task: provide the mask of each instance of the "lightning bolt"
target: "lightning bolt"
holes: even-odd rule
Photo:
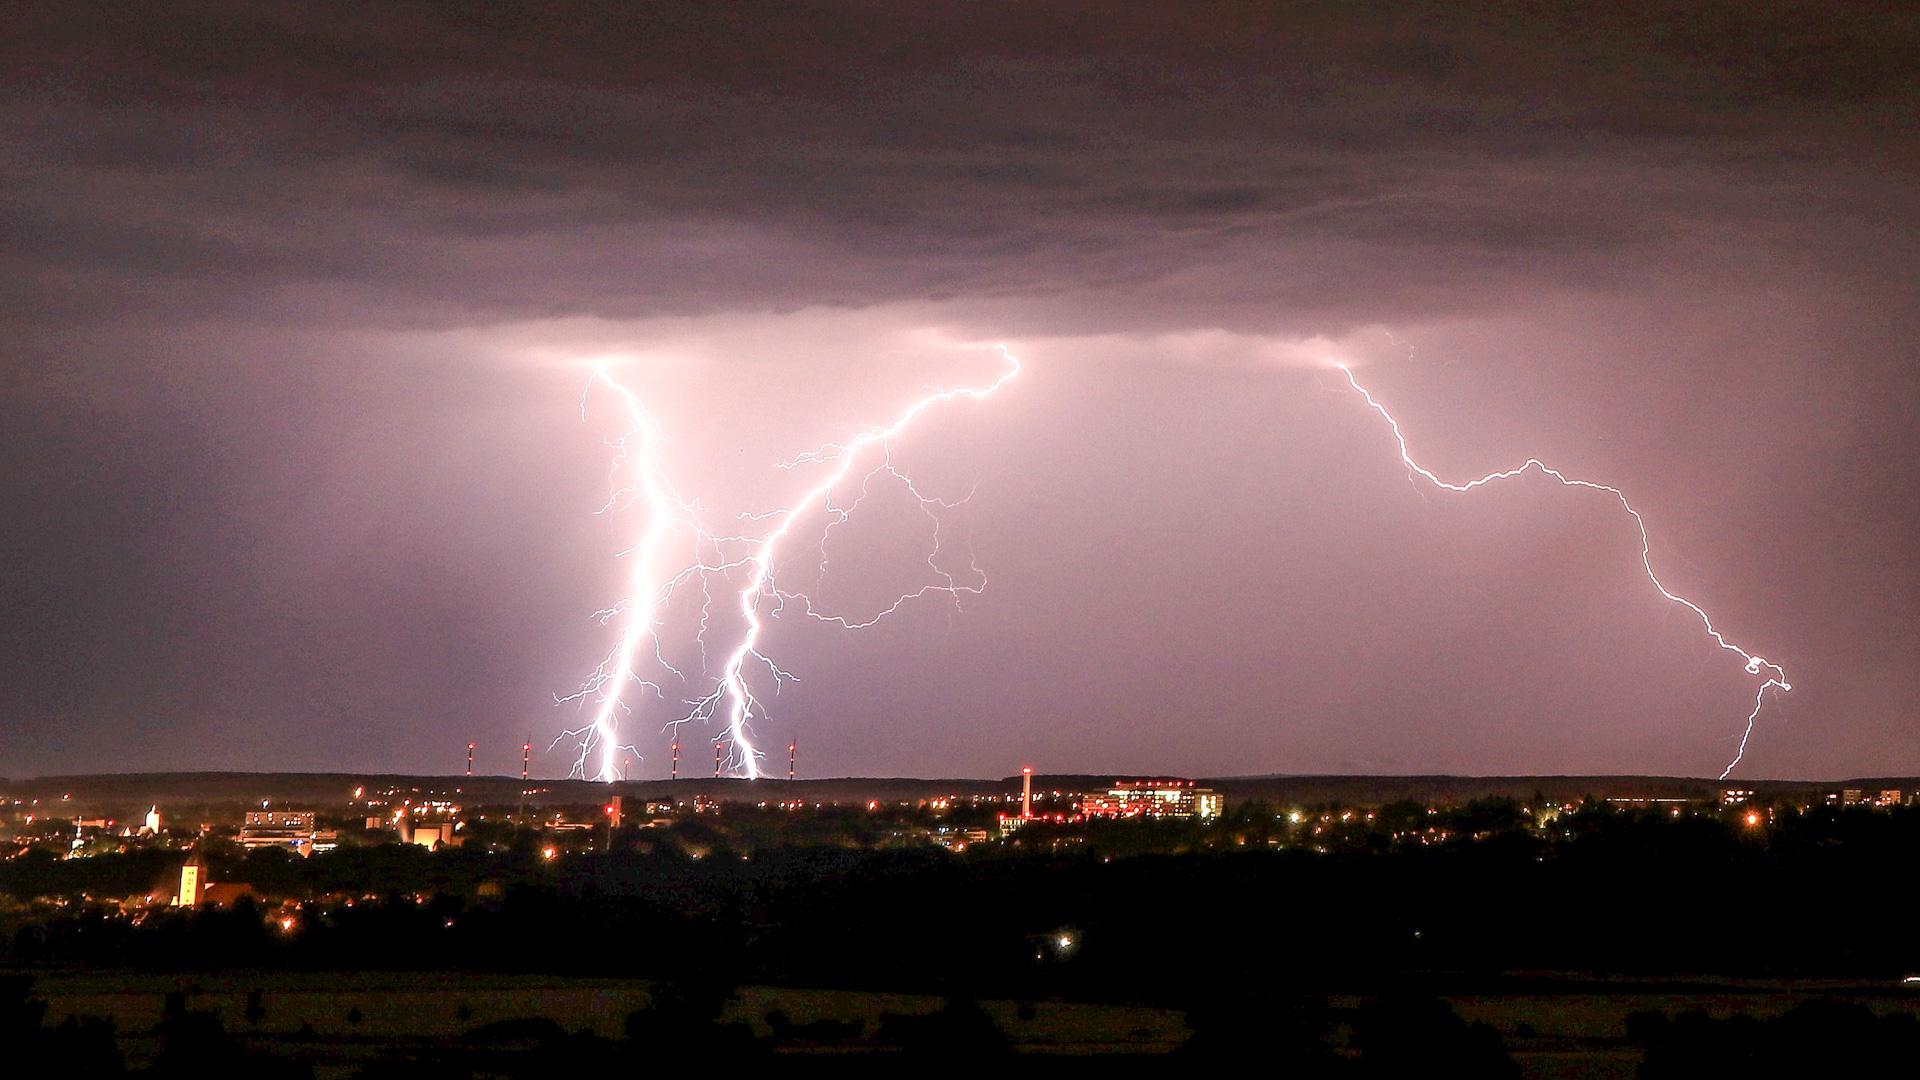
[[[581,402],[598,382],[613,390],[626,407],[631,429],[615,443],[614,476],[631,469],[638,479],[614,489],[602,513],[644,504],[647,523],[639,540],[622,555],[633,560],[625,599],[597,615],[603,622],[622,619],[620,640],[580,688],[559,702],[593,702],[593,715],[585,725],[562,732],[553,745],[575,738],[580,752],[569,774],[600,780],[622,779],[618,753],[639,751],[619,743],[619,717],[631,708],[623,700],[625,688],[634,684],[665,700],[662,686],[639,675],[642,650],[651,646],[653,663],[684,683],[686,675],[666,661],[659,636],[660,618],[677,590],[697,582],[701,605],[696,641],[705,675],[716,581],[726,585],[731,574],[745,576],[734,597],[741,627],[739,641],[726,655],[712,692],[683,702],[691,710],[666,722],[667,730],[692,722],[724,721],[724,733],[714,740],[729,747],[724,768],[758,778],[759,754],[750,740],[750,723],[765,712],[748,676],[749,663],[767,670],[775,688],[796,678],[760,649],[765,617],[777,617],[791,601],[808,617],[852,630],[871,626],[917,599],[938,593],[955,598],[984,590],[984,577],[970,560],[966,582],[942,566],[941,512],[964,504],[927,495],[893,461],[894,444],[927,409],[963,398],[981,401],[1020,373],[1020,362],[1003,346],[1004,372],[985,386],[933,391],[911,404],[888,427],[868,429],[844,443],[828,443],[778,466],[786,471],[824,464],[829,471],[787,507],[741,517],[766,529],[759,535],[715,535],[700,522],[698,505],[682,498],[664,476],[659,458],[660,426],[632,392],[597,367]],[[848,522],[877,479],[884,476],[902,485],[933,523],[933,541],[926,562],[938,580],[899,597],[873,617],[857,619],[820,612],[805,592],[776,586],[776,561],[782,545],[809,511],[818,507],[828,519],[820,534],[821,574],[827,570],[827,541],[834,529]],[[842,506],[833,497],[863,460],[872,462],[859,476],[859,494]],[[677,534],[693,556],[675,570],[661,567]]]
[[[1385,420],[1395,439],[1403,466],[1439,489],[1464,494],[1486,485],[1536,471],[1567,487],[1587,489],[1612,496],[1633,520],[1641,537],[1640,557],[1646,577],[1665,599],[1692,612],[1719,648],[1742,657],[1747,674],[1765,678],[1756,690],[1753,708],[1747,716],[1736,754],[1718,777],[1724,781],[1743,760],[1758,717],[1770,690],[1785,692],[1792,690],[1783,668],[1729,641],[1715,626],[1707,612],[1700,605],[1669,590],[1656,573],[1651,561],[1649,532],[1645,520],[1619,488],[1569,476],[1532,457],[1519,466],[1487,474],[1464,483],[1448,482],[1418,463],[1411,454],[1406,439],[1395,417],[1359,382],[1348,364],[1337,364],[1352,389],[1359,393],[1369,407]]]
[[[569,774],[608,782],[625,777],[618,756],[623,750],[640,757],[638,749],[619,742],[619,720],[629,708],[623,697],[630,684],[664,697],[659,683],[641,677],[636,670],[642,648],[650,643],[658,665],[677,677],[682,674],[664,660],[658,636],[658,621],[674,590],[687,576],[685,569],[668,577],[660,566],[675,533],[690,533],[697,553],[699,541],[712,539],[695,517],[695,507],[679,496],[665,478],[659,458],[660,426],[635,394],[597,365],[582,396],[581,409],[584,420],[588,396],[596,382],[606,385],[624,404],[631,426],[615,443],[616,454],[610,470],[616,478],[625,467],[636,473],[634,482],[615,487],[600,512],[609,513],[644,503],[647,523],[638,541],[621,555],[632,560],[625,599],[597,615],[603,623],[619,617],[624,623],[618,643],[579,690],[560,701],[594,700],[594,715],[585,726],[563,732],[552,745],[569,738],[578,740],[579,754]]]
[[[768,669],[776,688],[791,676],[760,651],[759,642],[764,629],[762,606],[771,604],[770,615],[778,616],[786,601],[797,601],[808,616],[850,628],[871,626],[912,600],[933,593],[978,593],[984,585],[961,585],[937,564],[939,545],[935,508],[956,505],[927,497],[893,463],[894,443],[922,414],[937,405],[965,398],[983,401],[1019,374],[1022,365],[1005,346],[999,348],[1007,366],[997,378],[981,387],[934,391],[907,406],[889,426],[868,430],[843,443],[827,443],[784,464],[790,470],[809,465],[829,465],[826,474],[788,507],[756,516],[757,520],[773,522],[748,560],[747,581],[738,593],[738,610],[746,631],[722,665],[718,688],[696,705],[688,720],[724,717],[726,736],[733,749],[730,764],[751,778],[759,776],[758,755],[748,737],[749,722],[760,711],[760,702],[744,674],[749,660]],[[884,473],[902,482],[936,523],[935,546],[927,560],[943,582],[903,595],[879,614],[860,622],[820,613],[803,593],[779,589],[775,583],[775,562],[781,545],[808,511],[817,507],[831,517],[821,539],[824,553],[826,533],[847,520],[860,499],[843,508],[833,504],[833,490],[847,480],[864,454],[878,447],[880,459],[862,475],[862,496],[875,476]]]

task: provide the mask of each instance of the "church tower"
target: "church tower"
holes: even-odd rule
[[[196,849],[181,868],[179,888],[174,901],[176,906],[197,907],[203,902],[207,885],[204,862]]]

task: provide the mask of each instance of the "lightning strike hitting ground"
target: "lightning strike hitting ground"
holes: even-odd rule
[[[985,578],[970,561],[966,582],[941,565],[940,512],[965,503],[927,496],[893,462],[894,443],[926,409],[961,398],[982,400],[1020,373],[1019,361],[1002,346],[1007,368],[986,386],[932,392],[907,407],[889,427],[866,430],[849,441],[824,445],[779,466],[789,470],[824,464],[829,472],[786,508],[743,516],[750,524],[772,523],[762,535],[715,536],[699,521],[698,506],[681,498],[664,478],[659,459],[659,426],[633,393],[597,367],[587,389],[601,381],[622,398],[632,427],[615,445],[614,475],[631,468],[638,478],[614,489],[602,513],[643,503],[648,521],[640,541],[622,555],[634,559],[625,600],[598,614],[602,621],[624,620],[620,641],[578,691],[559,700],[594,703],[594,717],[584,726],[563,732],[554,742],[578,739],[579,755],[570,774],[600,780],[622,779],[619,752],[639,752],[618,742],[619,718],[632,709],[622,699],[629,682],[665,700],[661,685],[638,675],[641,648],[652,645],[652,662],[683,683],[687,676],[665,660],[659,637],[660,619],[679,588],[697,582],[702,599],[696,641],[704,673],[715,583],[735,592],[741,639],[727,654],[713,692],[683,703],[691,708],[662,724],[669,730],[686,723],[724,720],[723,733],[715,738],[718,767],[750,777],[759,777],[758,754],[750,740],[750,722],[764,712],[747,674],[748,661],[766,667],[775,688],[795,678],[759,649],[766,616],[777,616],[792,601],[810,618],[851,629],[870,627],[915,599],[932,594],[979,594]],[[775,565],[781,545],[812,508],[819,507],[827,520],[820,533],[821,573],[827,569],[826,543],[834,528],[846,522],[882,474],[901,484],[933,523],[933,542],[926,561],[938,581],[902,595],[875,615],[864,619],[821,613],[805,593],[776,586]],[[859,492],[845,506],[834,503],[834,491],[849,480],[861,460],[877,449],[878,459],[859,476]],[[677,533],[692,557],[674,570],[661,567]],[[728,577],[737,571],[745,575],[737,588]]]
[[[625,622],[619,643],[578,692],[562,700],[596,699],[594,716],[586,726],[561,733],[554,744],[570,737],[579,740],[579,756],[569,774],[609,781],[625,777],[618,758],[623,750],[639,757],[638,750],[618,742],[620,714],[629,710],[622,697],[630,682],[661,696],[659,685],[636,675],[636,664],[641,647],[650,641],[661,666],[676,675],[680,674],[662,658],[656,629],[660,612],[672,590],[663,583],[660,565],[668,542],[677,531],[691,533],[695,542],[706,535],[693,515],[693,508],[678,496],[664,478],[659,462],[660,425],[633,393],[596,366],[588,391],[596,380],[605,384],[624,402],[632,428],[617,441],[612,471],[616,477],[625,465],[637,473],[634,482],[615,488],[601,512],[611,512],[639,502],[646,506],[646,528],[636,545],[622,554],[632,560],[626,599],[600,614],[603,622],[619,616]],[[589,760],[597,755],[598,763],[589,774]],[[584,391],[581,406],[583,418],[587,407]]]
[[[1020,362],[1003,346],[999,349],[1008,367],[985,387],[935,391],[908,406],[890,426],[866,431],[846,442],[826,444],[785,464],[790,469],[818,464],[832,466],[825,477],[803,493],[790,507],[757,516],[757,520],[776,522],[748,561],[748,579],[738,595],[738,610],[746,628],[738,645],[726,658],[715,693],[697,703],[688,720],[710,719],[724,713],[727,736],[733,747],[732,765],[750,777],[759,776],[758,755],[748,738],[748,725],[760,707],[743,671],[749,659],[767,667],[777,685],[790,676],[758,650],[763,628],[761,605],[771,603],[774,616],[791,600],[800,603],[808,616],[850,628],[869,627],[913,599],[937,592],[957,598],[961,592],[978,593],[985,585],[962,585],[938,566],[938,519],[932,508],[956,505],[925,497],[892,463],[893,442],[928,408],[964,397],[982,401],[1019,374]],[[901,481],[936,523],[935,546],[927,560],[943,581],[904,595],[874,617],[858,622],[818,613],[803,593],[779,590],[774,581],[775,562],[780,545],[810,508],[819,507],[830,517],[825,533],[847,520],[860,497],[844,508],[833,504],[833,489],[847,480],[863,453],[878,446],[881,459],[862,476],[862,495],[875,476],[883,472]]]
[[[1736,754],[1719,776],[1724,780],[1744,758],[1754,726],[1769,690],[1788,691],[1792,690],[1783,668],[1728,641],[1699,605],[1669,590],[1654,572],[1650,556],[1650,539],[1644,519],[1619,489],[1604,484],[1572,478],[1532,457],[1517,467],[1491,473],[1465,483],[1449,483],[1415,461],[1395,417],[1360,384],[1348,364],[1338,365],[1351,387],[1361,395],[1368,406],[1386,421],[1396,440],[1404,467],[1433,485],[1449,492],[1465,493],[1492,482],[1516,477],[1534,469],[1568,487],[1583,488],[1610,494],[1634,520],[1641,539],[1640,556],[1647,578],[1666,600],[1689,609],[1698,617],[1710,637],[1723,649],[1743,658],[1747,674],[1766,677],[1756,691],[1753,708],[1747,717]]]

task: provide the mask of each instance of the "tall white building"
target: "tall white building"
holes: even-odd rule
[[[193,907],[200,905],[205,898],[207,884],[204,863],[199,853],[195,851],[181,868],[179,887],[174,900],[174,906]]]

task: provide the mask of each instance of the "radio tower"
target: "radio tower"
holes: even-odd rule
[[[471,741],[467,744],[466,771],[466,776],[470,778],[473,776],[474,768],[474,760],[476,744]]]
[[[790,782],[796,780],[797,752],[797,740],[789,743],[789,764],[788,779]]]
[[[677,780],[680,750],[680,745],[676,738],[671,745],[671,755],[670,780]]]
[[[530,771],[530,761],[531,743],[530,738],[523,745],[522,785],[520,791],[519,809],[516,815],[516,826],[523,817]]]
[[[722,773],[723,761],[723,743],[717,739],[714,744],[714,777],[719,779]]]

